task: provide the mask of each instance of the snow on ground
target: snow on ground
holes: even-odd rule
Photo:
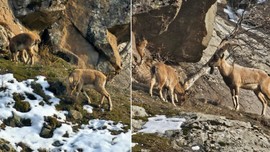
[[[132,143],[132,147],[134,147],[139,144],[137,143]]]
[[[181,127],[182,123],[186,120],[183,118],[166,118],[166,116],[164,115],[156,115],[158,116],[148,118],[148,122],[145,122],[147,123],[143,125],[142,129],[137,132],[150,133],[165,133],[166,130],[176,130],[181,129]]]
[[[193,151],[197,151],[201,149],[200,148],[199,146],[193,146],[192,149]]]
[[[93,107],[92,107],[89,105],[84,105],[83,108],[85,110],[89,113],[92,113],[93,111]]]
[[[88,121],[90,122],[86,125],[82,125],[78,131],[73,131],[72,127],[72,123],[66,120],[67,111],[56,111],[55,105],[59,104],[60,100],[53,95],[55,94],[45,89],[50,86],[43,76],[39,76],[35,79],[30,79],[20,82],[15,79],[12,74],[7,74],[3,75],[0,75],[0,125],[6,119],[13,116],[15,114],[20,117],[31,120],[31,126],[15,127],[6,126],[5,129],[0,129],[0,137],[10,142],[13,147],[19,152],[22,148],[16,145],[21,141],[35,151],[39,149],[46,149],[50,151],[76,151],[78,148],[84,151],[95,152],[95,151],[102,152],[114,151],[121,152],[125,152],[130,150],[131,136],[131,132],[129,131],[125,133],[123,132],[117,135],[113,135],[111,131],[122,131],[124,126],[123,124],[107,120],[101,120],[97,119]],[[62,126],[54,130],[53,138],[43,138],[39,136],[39,134],[45,121],[44,120],[44,116],[57,116],[58,121],[62,122]],[[24,95],[26,101],[30,103],[31,109],[29,112],[20,112],[13,108],[15,102],[13,98],[13,93],[18,93]],[[40,84],[46,95],[50,97],[49,102],[53,102],[50,105],[44,102],[44,105],[40,104],[43,100],[43,98],[37,94],[34,93],[31,87],[32,82]],[[36,99],[31,101],[26,95],[26,93],[34,95]],[[84,109],[90,113],[92,113],[92,106],[84,106]],[[68,133],[69,137],[63,136],[63,135]],[[58,147],[53,146],[56,142]]]

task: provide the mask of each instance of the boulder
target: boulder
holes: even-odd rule
[[[53,135],[54,130],[57,128],[61,127],[62,124],[59,122],[58,122],[56,118],[52,117],[48,116],[50,117],[45,117],[44,120],[45,118],[45,123],[44,123],[39,135],[41,136],[39,137],[47,138],[51,138]]]
[[[26,101],[22,101],[25,100],[25,97],[21,94],[14,93],[13,96],[14,101],[15,99],[15,103],[13,107],[18,111],[23,112],[29,112],[31,109],[30,103]]]
[[[144,108],[138,106],[134,106],[133,104],[132,109],[132,117],[144,117],[148,116],[148,115],[145,110]]]
[[[74,110],[70,110],[69,112],[69,116],[74,119],[76,120],[80,120],[84,117],[83,116],[79,111]]]
[[[62,16],[64,9],[65,11],[65,6],[66,0],[41,0],[43,1],[37,0],[26,0],[28,1],[22,0],[12,0],[11,4],[12,3],[14,14],[22,23],[31,29],[39,30],[39,31],[43,30],[54,23],[56,21]]]
[[[229,120],[224,117],[204,114],[199,113],[191,113],[189,114],[185,114],[187,121],[183,123],[181,127],[183,129],[179,132],[178,130],[173,133],[172,132],[165,134],[173,138],[172,145],[176,150],[180,151],[184,151],[186,150],[191,151],[195,149],[203,149],[207,151],[246,151],[250,150],[259,151],[267,151],[270,147],[269,140],[269,136],[263,132],[256,126],[250,124],[250,122],[245,122],[237,120]],[[194,118],[194,114],[197,116]]]
[[[207,46],[210,40],[213,30],[213,25],[217,7],[215,0],[200,0],[202,1],[192,0],[184,1],[180,0],[166,1],[167,0],[159,1],[154,1],[146,0],[146,3],[140,3],[140,1],[136,1],[133,3],[135,6],[135,11],[133,15],[133,31],[139,41],[144,38],[148,40],[149,44],[148,48],[152,54],[158,54],[164,58],[168,58],[172,62],[197,62],[201,59],[203,51]]]
[[[22,118],[15,113],[13,111],[13,116],[8,118],[3,121],[5,125],[12,127],[20,127],[27,126],[31,126],[31,119],[26,119]]]
[[[141,120],[132,119],[131,122],[132,120],[132,128],[133,132],[138,130],[142,129],[142,126],[146,123]]]
[[[114,0],[110,1],[100,1],[96,0],[90,1],[85,1],[75,0],[73,1],[69,1],[67,5],[67,14],[70,20],[76,28],[90,43],[94,45],[97,50],[106,56],[116,71],[120,70],[122,66],[122,63],[118,48],[117,47],[119,43],[129,41],[129,22],[130,16],[129,18],[130,0],[118,1]]]

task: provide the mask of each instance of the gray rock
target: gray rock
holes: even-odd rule
[[[34,0],[26,0],[28,1],[22,0],[12,0],[12,4],[14,9],[14,13],[16,17],[20,19],[26,26],[32,28],[30,29],[42,30],[49,26],[59,19],[63,13],[64,9],[65,11],[65,6],[66,0],[44,0],[40,1]]]
[[[40,137],[46,138],[50,138],[54,135],[53,134],[52,128],[48,127],[48,128],[44,126],[43,126],[39,135],[40,135]]]
[[[20,127],[27,126],[31,126],[31,120],[29,119],[23,119],[15,113],[13,111],[13,116],[8,118],[9,119],[6,119],[3,121],[5,125],[13,127]]]
[[[119,0],[103,1],[96,0],[88,1],[74,0],[67,3],[67,14],[70,20],[76,28],[84,37],[100,51],[102,51],[117,72],[121,66],[121,61],[117,60],[120,58],[119,50],[117,48],[117,43],[125,42],[129,41],[129,34],[130,10],[130,1],[126,0],[118,1]]]
[[[3,53],[7,53],[8,51],[7,46],[8,48],[9,42],[9,40],[8,39],[14,36],[14,35],[9,28],[8,25],[2,22],[0,22],[0,51],[1,55]]]
[[[149,115],[147,114],[144,108],[137,106],[132,106],[132,117],[145,117]]]
[[[145,123],[146,122],[141,121],[143,120],[138,120],[132,119],[132,130],[135,131],[140,130]]]
[[[40,133],[39,135],[44,138],[51,138],[53,135],[54,130],[57,128],[61,127],[62,124],[60,122],[59,123],[55,117],[50,117],[50,116],[48,117],[44,117],[45,123],[44,123]]]
[[[69,112],[69,116],[74,119],[76,120],[80,120],[84,117],[83,116],[79,111],[74,110],[70,110]]]
[[[180,133],[177,131],[171,131],[165,135],[173,139],[172,146],[176,149],[182,151],[188,149],[190,149],[194,146],[198,146],[203,149],[207,151],[250,151],[250,150],[267,152],[269,150],[270,146],[269,140],[270,136],[266,134],[259,130],[257,126],[252,126],[249,122],[245,122],[236,120],[230,120],[223,117],[218,116],[201,114],[199,113],[195,118],[193,113],[192,118],[183,123],[182,128],[182,132]]]

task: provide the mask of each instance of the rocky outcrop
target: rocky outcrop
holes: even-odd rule
[[[203,114],[192,114],[190,113],[186,116],[187,120],[181,127],[183,129],[180,131],[167,131],[166,136],[172,138],[172,142],[171,143],[174,148],[179,151],[193,151],[196,147],[200,151],[251,151],[249,150],[266,152],[270,149],[269,139],[269,135],[265,134],[260,128],[247,122],[244,122],[236,120],[229,120],[224,117],[220,116],[216,116]]]
[[[42,0],[44,1],[36,0],[27,0],[29,1],[21,0],[13,0],[11,1],[14,11],[14,15],[25,25],[31,29],[39,30],[40,31],[46,28],[51,25],[59,19],[62,15],[64,10],[65,10],[65,6],[66,0]]]
[[[72,63],[81,68],[89,67],[98,69],[107,74],[112,72],[119,73],[124,64],[128,64],[130,63],[122,60],[123,56],[121,50],[118,49],[120,45],[129,41],[130,5],[130,0],[120,1],[115,0],[111,1],[97,1],[99,0],[84,1],[74,0],[76,1],[58,0],[45,0],[41,1],[33,0],[26,1],[18,0],[13,0],[9,3],[5,0],[0,2],[1,6],[5,9],[2,14],[9,14],[9,16],[5,15],[2,20],[0,15],[0,21],[7,23],[9,29],[12,25],[15,17],[25,26],[33,30],[40,32],[43,44],[49,45],[50,51],[67,61]],[[0,29],[0,40],[4,41],[0,44],[1,50],[5,51],[7,40],[7,32],[5,27],[5,31]],[[11,31],[15,34],[28,31],[28,30],[22,27],[18,27],[16,26],[15,30],[11,28]],[[110,67],[103,65],[108,62],[110,63]],[[129,50],[123,50],[127,52]]]
[[[150,44],[148,48],[152,54],[160,54],[163,58],[168,59],[172,62],[179,62],[183,61],[190,62],[196,62],[201,59],[203,50],[206,48],[212,35],[214,19],[216,11],[216,4],[214,0],[209,0],[197,1],[195,0],[181,1],[176,0],[170,1],[163,0],[165,1],[146,1],[145,3],[141,3],[138,1],[134,2],[133,26],[133,30],[136,36],[136,40],[140,41],[143,38],[147,39]]]
[[[109,61],[117,72],[122,68],[122,62],[119,50],[117,48],[120,43],[129,41],[129,28],[128,24],[130,23],[129,18],[129,9],[130,0],[120,1],[115,0],[113,1],[100,1],[96,0],[90,1],[82,1],[76,0],[74,1],[69,1],[67,7],[67,15],[69,19],[80,33],[92,44],[94,45],[98,52],[101,52]]]

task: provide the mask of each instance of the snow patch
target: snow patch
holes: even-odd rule
[[[196,151],[200,150],[200,147],[198,146],[194,146],[193,145],[192,150]]]
[[[166,116],[164,115],[156,115],[158,116],[148,118],[148,122],[141,128],[144,128],[140,130],[137,132],[150,133],[165,133],[165,131],[170,130],[177,130],[181,129],[181,127],[182,123],[186,120],[183,118],[166,118]]]
[[[85,110],[89,113],[93,113],[93,107],[89,105],[84,105],[83,108]]]

